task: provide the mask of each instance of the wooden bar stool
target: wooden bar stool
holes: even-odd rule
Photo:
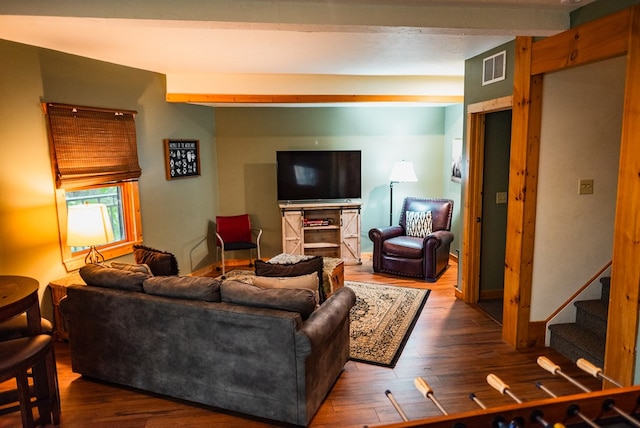
[[[39,425],[50,424],[53,419],[53,424],[58,425],[60,420],[60,409],[58,385],[52,339],[51,335],[43,334],[0,342],[0,383],[15,377],[17,385],[17,392],[19,405],[2,410],[1,414],[20,410],[22,419],[22,426],[30,428]],[[33,372],[34,385],[33,394],[28,382],[28,372],[31,368]],[[33,411],[34,406],[38,406],[38,418],[34,420]],[[31,397],[35,396],[36,400],[32,402]],[[16,402],[15,398],[7,402]],[[1,401],[6,404],[6,400]]]
[[[0,324],[0,341],[15,339],[32,335],[29,330],[26,314],[22,314]],[[41,318],[41,333],[49,334],[49,335],[53,334],[53,326],[51,322],[45,318]]]

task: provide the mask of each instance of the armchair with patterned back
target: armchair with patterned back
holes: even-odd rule
[[[369,231],[369,236],[373,243],[373,271],[420,278],[433,282],[445,271],[449,264],[449,255],[450,245],[454,238],[451,227],[453,208],[453,201],[448,199],[428,199],[407,197],[404,201],[398,226],[374,228]]]

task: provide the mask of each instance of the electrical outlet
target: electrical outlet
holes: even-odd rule
[[[496,204],[506,204],[507,202],[507,192],[497,192],[496,195]]]
[[[593,194],[594,188],[594,180],[592,179],[580,179],[579,182],[579,193],[580,195]]]

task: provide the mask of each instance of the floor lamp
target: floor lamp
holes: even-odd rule
[[[404,161],[394,162],[392,170],[389,178],[390,184],[390,226],[392,225],[393,209],[393,187],[394,183],[403,182],[418,182],[417,177],[414,170],[412,162]]]

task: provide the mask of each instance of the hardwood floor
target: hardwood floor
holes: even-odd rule
[[[523,401],[549,398],[534,385],[538,380],[558,395],[579,393],[576,387],[538,367],[536,360],[539,355],[545,355],[561,367],[563,372],[572,376],[594,391],[601,388],[600,382],[582,372],[566,359],[548,348],[523,352],[517,352],[501,340],[501,327],[478,309],[454,298],[454,289],[457,279],[457,265],[453,264],[435,284],[372,273],[371,262],[362,265],[345,267],[345,280],[382,283],[432,289],[430,296],[395,368],[391,369],[349,361],[343,372],[311,423],[310,427],[356,427],[402,421],[400,417],[386,396],[385,391],[389,389],[410,420],[440,415],[438,409],[414,388],[414,378],[422,376],[434,390],[435,395],[450,414],[479,408],[467,397],[473,392],[488,408],[512,403],[511,399],[498,393],[486,383],[486,376],[493,372],[509,385],[512,392]],[[67,343],[56,343],[56,352],[62,411],[62,427],[122,427],[126,428],[187,426],[192,427],[267,427],[279,425],[139,391],[84,379],[71,371],[69,349]],[[19,413],[0,416],[0,427],[20,426]],[[0,384],[0,390],[12,387],[11,383]]]

